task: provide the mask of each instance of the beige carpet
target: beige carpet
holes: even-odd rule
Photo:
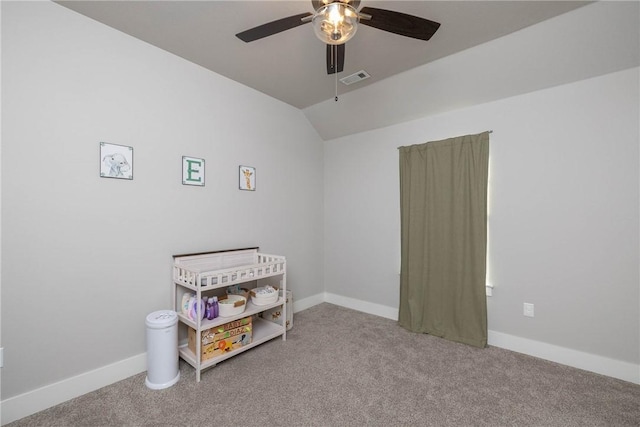
[[[34,426],[579,426],[640,426],[640,386],[497,348],[479,349],[404,330],[393,321],[325,303],[296,314],[294,324],[286,342],[276,339],[230,359],[202,373],[202,382],[196,383],[194,370],[181,361],[181,381],[168,389],[154,391],[146,388],[143,373],[12,423],[11,427]]]

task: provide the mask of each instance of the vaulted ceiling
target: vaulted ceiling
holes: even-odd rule
[[[59,4],[289,104],[304,111],[323,139],[332,138],[364,129],[347,129],[327,132],[318,121],[330,119],[333,99],[337,90],[341,100],[379,84],[387,84],[390,78],[404,75],[428,64],[582,7],[592,2],[566,1],[382,1],[362,0],[360,7],[373,7],[401,12],[438,22],[442,25],[430,41],[417,40],[361,25],[353,39],[346,43],[345,67],[338,79],[364,69],[371,77],[348,87],[336,81],[335,75],[326,75],[325,45],[316,38],[310,24],[304,25],[249,43],[242,42],[234,34],[271,21],[306,12],[313,12],[311,1],[57,1]]]

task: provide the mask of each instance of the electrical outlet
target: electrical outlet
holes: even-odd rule
[[[524,303],[523,314],[527,317],[534,317],[534,304],[526,303]]]

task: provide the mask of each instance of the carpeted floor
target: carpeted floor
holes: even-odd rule
[[[426,335],[410,333],[391,320],[324,303],[295,314],[294,328],[288,332],[286,343],[278,338],[234,357],[204,372],[200,383],[196,383],[194,369],[181,361],[181,378],[177,385],[163,390],[149,390],[144,384],[146,373],[140,374],[12,423],[12,427],[35,426],[397,426],[640,426],[640,386],[630,383],[493,347],[479,349]]]

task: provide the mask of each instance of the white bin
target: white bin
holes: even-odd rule
[[[180,376],[178,356],[178,330],[177,326],[178,320],[177,314],[171,310],[161,310],[149,314],[146,318],[147,374],[145,382],[147,387],[151,389],[163,389],[171,386],[178,382]]]

